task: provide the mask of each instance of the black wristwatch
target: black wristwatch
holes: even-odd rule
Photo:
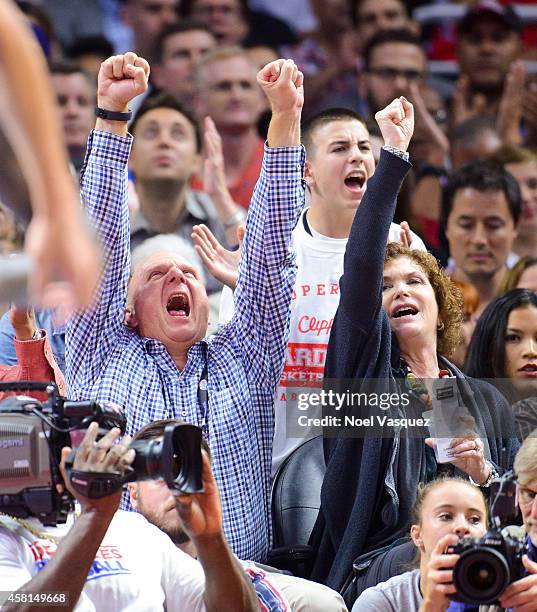
[[[119,121],[123,121],[127,122],[131,120],[132,116],[132,112],[129,108],[129,112],[119,112],[111,111],[95,106],[95,116],[102,119],[106,120]]]

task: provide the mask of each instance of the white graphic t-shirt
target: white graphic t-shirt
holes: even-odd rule
[[[285,363],[279,387],[275,396],[275,427],[272,469],[273,475],[286,457],[305,440],[320,433],[319,428],[295,425],[300,414],[297,408],[298,395],[306,390],[322,386],[328,341],[333,321],[339,302],[339,280],[343,273],[343,260],[348,239],[339,239],[323,236],[310,227],[311,234],[306,231],[303,217],[308,213],[305,208],[292,235],[293,245],[297,254],[297,274],[291,305],[290,332]],[[231,291],[225,287],[222,297],[220,313],[220,324],[229,321],[233,312],[233,297]],[[398,241],[400,233],[400,225],[392,223],[388,241]],[[426,251],[424,242],[413,232],[411,248]],[[295,435],[288,431],[287,422],[288,416],[293,424]]]
[[[177,548],[168,537],[139,514],[132,512],[117,511],[101,544],[89,571],[84,588],[75,608],[76,612],[127,611],[139,612],[160,610],[175,611],[205,611],[204,598],[205,580],[203,570],[199,563]],[[32,532],[8,517],[0,515],[0,591],[15,591],[28,582],[45,567],[56,552],[58,538],[67,533],[72,523],[61,527],[45,528],[35,518],[24,522],[32,528]]]

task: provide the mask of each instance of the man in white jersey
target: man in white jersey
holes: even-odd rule
[[[306,439],[321,433],[322,429],[298,425],[297,395],[322,386],[327,345],[333,320],[339,301],[339,280],[343,272],[343,257],[354,216],[366,190],[368,180],[374,173],[375,163],[367,129],[360,116],[348,109],[328,109],[311,118],[303,127],[302,140],[307,152],[305,175],[310,197],[309,207],[305,208],[293,233],[293,245],[297,254],[297,274],[292,303],[289,341],[284,369],[275,398],[275,428],[272,469],[274,474],[285,458]],[[228,269],[233,258],[213,240],[209,238],[206,230],[195,229],[193,238],[208,269],[224,283],[229,280]],[[392,223],[389,241],[403,241],[414,249],[427,250],[419,237],[408,229],[408,225]],[[223,296],[221,311],[221,322],[228,320],[232,298],[228,291]]]

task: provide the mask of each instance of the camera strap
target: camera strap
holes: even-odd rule
[[[121,488],[126,481],[125,475],[111,473],[89,472],[77,470],[68,470],[68,476],[73,487],[77,492],[86,497],[92,499],[96,499],[108,496]]]

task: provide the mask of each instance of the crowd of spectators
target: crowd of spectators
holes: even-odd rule
[[[106,547],[112,536],[127,547],[129,530],[140,530],[141,546],[159,531],[131,517],[138,512],[172,539],[174,547],[155,537],[160,577],[146,579],[169,609],[170,594],[178,583],[190,609],[217,609],[220,598],[233,599],[235,609],[302,610],[460,610],[445,595],[454,594],[439,558],[460,537],[484,535],[488,521],[487,492],[493,479],[521,466],[521,519],[528,535],[527,582],[502,596],[503,609],[537,610],[537,501],[537,463],[531,463],[537,427],[537,3],[490,0],[427,3],[390,0],[17,0],[22,19],[45,56],[57,113],[57,141],[63,141],[72,182],[80,183],[81,202],[99,244],[102,272],[89,306],[75,311],[57,295],[32,305],[0,303],[0,379],[53,380],[69,398],[116,402],[126,411],[128,436],[160,437],[166,423],[182,420],[199,425],[203,432],[205,492],[198,500],[177,502],[157,483],[141,483],[99,505],[67,486],[91,520],[72,529],[87,548],[68,583],[83,603],[105,601],[83,583],[101,542],[89,543],[96,528]],[[354,436],[312,425],[295,427],[296,399],[306,390],[359,391],[368,379],[381,380],[383,390],[409,390],[414,399],[404,416],[417,417],[434,408],[435,384],[452,379],[467,413],[464,433],[406,435],[384,424],[373,436]],[[272,544],[271,489],[273,478],[298,446],[323,432],[325,474],[318,516],[309,541],[313,553],[305,581],[265,567]],[[0,191],[0,256],[22,251],[29,213],[20,214],[21,203],[35,202],[35,185],[25,190],[15,159],[20,153],[3,115]],[[58,586],[58,572],[74,561],[72,549],[48,550],[40,568],[56,557],[42,577],[25,556],[15,572],[13,524],[0,522],[0,568],[13,566],[1,590]],[[98,443],[89,429],[78,461],[97,470],[127,470],[134,457],[115,429]],[[117,609],[137,599],[135,581],[144,581],[142,558],[129,549],[137,571]],[[434,527],[440,507],[450,509],[449,530]],[[404,572],[417,547],[421,554],[418,570]],[[440,438],[451,438],[447,461],[440,458]],[[25,523],[22,540],[32,544],[32,527]],[[73,233],[85,249],[87,234]],[[34,205],[33,223],[44,220]]]

